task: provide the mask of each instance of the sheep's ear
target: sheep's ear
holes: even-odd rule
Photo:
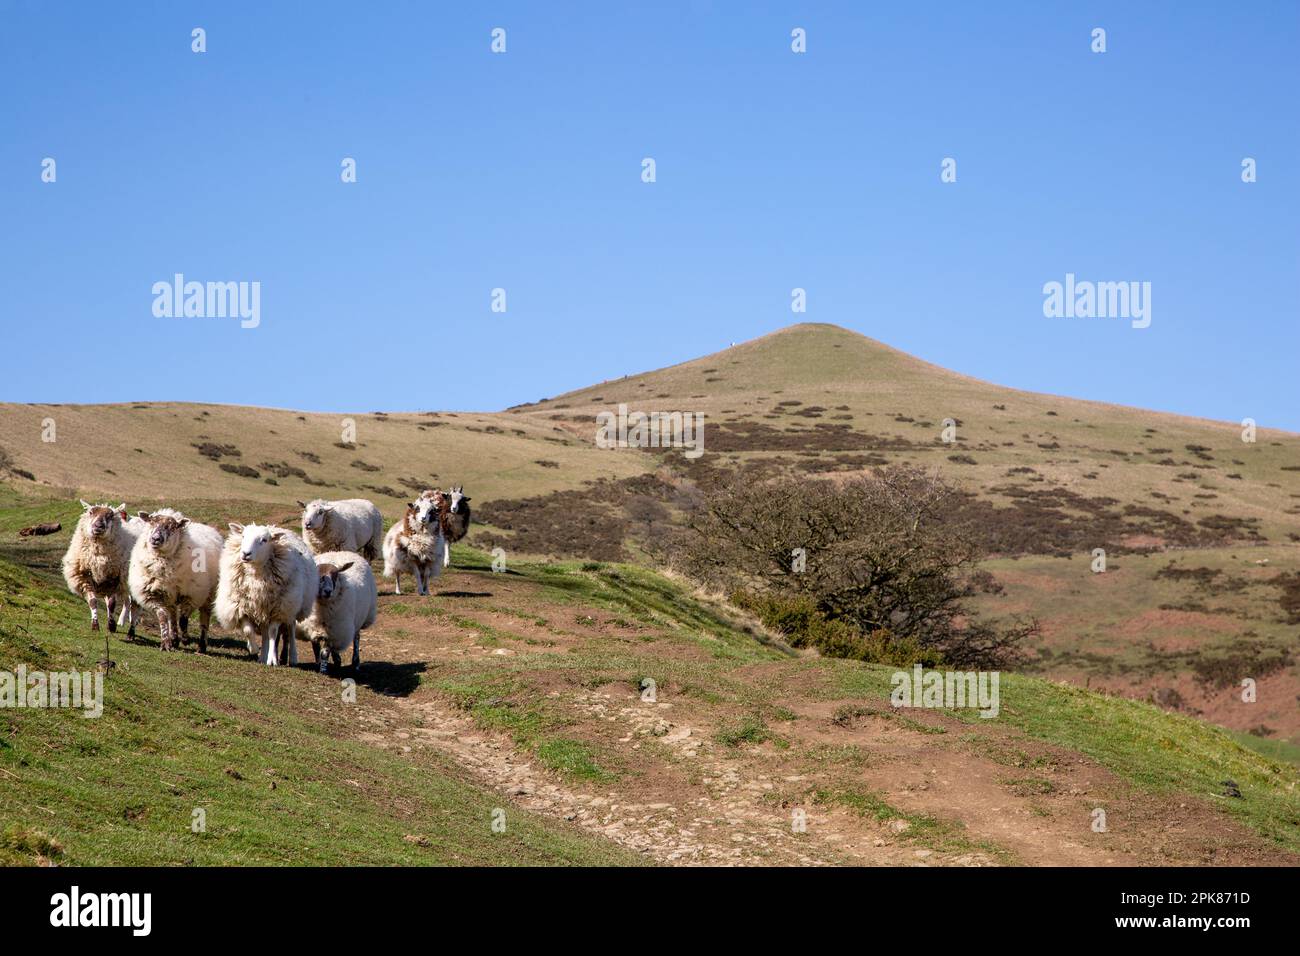
[[[336,569],[333,576],[337,577],[337,575],[342,573],[346,571],[352,567],[354,563],[350,561]]]
[[[151,517],[150,513],[143,511],[137,512],[137,516],[146,521],[149,521]]]
[[[127,510],[127,505],[123,502],[124,503],[120,503],[117,509],[121,514],[125,514]]]
[[[277,531],[270,535],[271,539],[277,541],[282,539],[283,535],[283,531]]]
[[[333,509],[332,505],[326,504],[321,507],[321,511],[332,511]]]
[[[305,502],[298,500],[297,503],[300,508],[306,509],[307,506]]]
[[[235,522],[230,522],[228,525],[230,531],[235,534],[242,534],[244,530],[244,526],[242,524]]]
[[[187,526],[190,522],[188,518],[182,518],[177,523],[179,528],[183,528]]]
[[[89,511],[93,506],[87,502],[83,499],[79,499],[81,505],[82,505],[83,509]]]

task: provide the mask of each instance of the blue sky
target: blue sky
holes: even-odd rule
[[[683,361],[802,320],[838,323],[951,369],[1010,386],[1300,431],[1298,124],[1300,5],[1293,3],[489,3],[61,3],[0,0],[0,322],[0,400],[68,402],[183,399],[325,410],[496,409],[629,373]],[[1044,318],[1042,286],[1070,272],[1082,279],[1152,283],[1152,326],[1139,330],[1122,320]],[[189,279],[261,282],[261,326],[242,330],[237,319],[155,318],[151,285],[181,272]],[[790,313],[791,288],[807,288],[807,315]],[[340,182],[342,158],[357,159],[358,183]],[[807,29],[807,54],[790,52],[792,28]],[[1259,182],[1241,183],[1240,162],[1255,157]],[[1107,29],[1107,53],[1090,52],[1092,28]],[[957,183],[939,182],[944,157],[957,159]],[[190,52],[193,27],[206,28],[208,52]],[[493,27],[506,29],[506,54],[489,51]],[[507,289],[507,313],[489,310],[494,287]],[[657,183],[641,182],[642,158],[656,159]],[[41,183],[43,158],[57,160],[57,182]]]

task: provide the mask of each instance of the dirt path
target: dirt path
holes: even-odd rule
[[[1141,794],[1085,757],[1029,739],[991,721],[972,726],[935,712],[900,721],[883,702],[858,701],[847,717],[842,702],[796,697],[781,701],[788,718],[766,739],[728,747],[718,732],[744,718],[745,709],[715,695],[663,694],[649,702],[625,683],[585,686],[565,675],[561,667],[589,641],[614,639],[620,652],[687,657],[692,651],[650,639],[627,621],[610,621],[608,612],[546,603],[529,583],[453,569],[434,598],[438,616],[394,612],[393,605],[429,600],[383,594],[379,621],[365,640],[366,659],[424,671],[427,679],[386,697],[369,695],[374,707],[359,733],[364,741],[420,759],[450,760],[514,805],[571,822],[670,865],[1103,865],[1295,863],[1205,804]],[[529,688],[514,695],[521,708],[535,703],[563,716],[565,734],[619,758],[626,771],[602,780],[575,779],[543,765],[535,749],[519,746],[507,732],[482,727],[435,685],[468,663],[507,671]],[[778,662],[744,668],[740,677],[760,685],[788,666]],[[1093,832],[1094,810],[1105,810],[1107,832]]]

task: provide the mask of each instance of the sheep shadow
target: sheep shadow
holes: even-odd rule
[[[462,598],[493,597],[493,592],[479,591],[452,590],[437,591],[437,596],[441,597]]]
[[[419,688],[422,674],[427,670],[427,664],[421,661],[397,663],[363,659],[359,672],[348,664],[337,671],[337,677],[352,677],[360,686],[364,686],[377,693],[392,697],[408,697]],[[335,676],[335,669],[331,668],[331,676]]]

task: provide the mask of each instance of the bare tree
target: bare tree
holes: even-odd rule
[[[898,466],[846,481],[784,478],[761,484],[736,480],[707,494],[694,514],[681,556],[688,571],[722,589],[810,600],[825,620],[845,622],[864,635],[883,634],[938,652],[948,664],[967,666],[1000,666],[1020,659],[1016,645],[1037,627],[1035,622],[1015,622],[1002,628],[975,619],[963,601],[971,594],[970,576],[984,552],[975,530],[958,520],[957,491],[941,479],[913,466]]]

